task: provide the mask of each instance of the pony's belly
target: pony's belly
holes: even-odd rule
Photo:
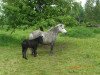
[[[43,39],[43,44],[49,44],[53,42],[53,39]]]
[[[51,42],[51,40],[45,40],[47,39],[43,40],[43,44],[50,44]]]
[[[43,44],[50,44],[52,42],[48,41],[43,41]]]

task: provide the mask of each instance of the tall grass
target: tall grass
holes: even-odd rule
[[[100,34],[100,28],[94,28],[94,33],[99,34]]]
[[[81,27],[76,27],[68,28],[68,31],[67,36],[71,37],[80,38],[86,38],[89,37],[87,38],[92,37],[96,37],[94,36],[98,33],[100,33],[100,28],[91,28],[85,27],[79,26]]]
[[[34,29],[30,28],[26,30],[18,29],[16,29],[14,33],[11,34],[12,30],[10,31],[11,30],[8,31],[4,29],[1,29],[0,32],[0,46],[7,46],[16,45],[20,45],[21,41],[26,38],[28,38],[29,32],[30,34],[33,30]]]
[[[0,45],[2,46],[6,46],[16,44],[18,44],[20,40],[12,36],[3,34],[0,34]]]
[[[16,30],[16,32],[12,34],[10,34],[11,31],[6,32],[3,30],[1,31],[0,29],[0,75],[100,75],[100,34],[94,33],[94,29],[89,29],[87,28],[83,29],[83,31],[81,32],[81,28],[73,27],[72,28],[68,28],[68,35],[63,37],[64,36],[58,36],[57,41],[55,44],[54,51],[55,53],[51,56],[49,56],[50,47],[48,46],[46,46],[38,47],[38,56],[35,58],[32,56],[30,52],[27,52],[27,54],[28,60],[23,59],[22,56],[21,48],[20,44],[21,40],[19,39],[28,37],[29,33],[33,31],[32,29],[24,30],[26,31],[20,30]],[[99,36],[94,36],[93,38],[89,38],[89,35],[92,34],[91,32],[88,31],[93,30],[92,32],[93,32],[93,35],[97,35],[96,34]],[[84,30],[87,30],[89,33],[90,34],[86,33],[81,35],[80,33],[83,33]],[[75,28],[76,31],[79,38],[76,38],[76,33],[73,32]],[[87,38],[85,38],[85,34],[86,35],[88,34]],[[69,35],[73,33],[73,36],[69,36]],[[80,37],[84,38],[82,39],[80,39]],[[78,31],[79,29],[79,32]],[[11,45],[13,46],[10,46]]]
[[[24,38],[28,38],[29,34],[34,30],[31,28],[30,28],[26,30],[25,31],[20,29],[18,29],[13,33],[11,35],[11,31],[7,31],[3,29],[0,30],[0,45],[3,46],[14,45],[15,44],[16,45],[21,43],[21,42]],[[68,31],[66,35],[61,34],[61,36],[67,37],[65,36],[67,36],[75,38],[85,38],[89,37],[87,38],[91,37],[95,37],[95,35],[100,33],[100,28],[88,28],[80,26],[81,27],[70,27],[72,28],[68,27],[67,30]]]

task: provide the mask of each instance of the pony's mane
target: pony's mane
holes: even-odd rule
[[[48,31],[50,31],[54,30],[55,27],[51,27]]]
[[[64,25],[62,24],[58,24],[55,26],[50,28],[48,31],[52,31],[53,30],[57,27],[61,25]]]
[[[57,25],[52,27],[47,31],[50,31],[55,30],[56,27],[60,25],[58,23]]]

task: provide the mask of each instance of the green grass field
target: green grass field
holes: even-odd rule
[[[100,29],[89,29],[87,28],[80,31],[77,30],[81,28],[69,28],[68,31],[68,35],[63,35],[61,34],[59,35],[55,44],[54,51],[54,55],[50,56],[49,54],[50,48],[49,46],[42,46],[40,45],[38,49],[38,55],[37,57],[33,57],[31,54],[30,50],[28,50],[27,54],[28,60],[26,60],[22,58],[21,47],[21,41],[23,37],[27,38],[30,32],[34,31],[30,28],[30,29],[24,31],[20,29],[17,29],[15,33],[11,34],[11,31],[7,31],[3,29],[0,29],[0,75],[100,75]],[[89,37],[85,37],[85,35],[87,36]],[[86,32],[86,33],[84,32],[85,30]],[[80,34],[83,33],[82,35]],[[91,36],[92,35],[94,36]]]

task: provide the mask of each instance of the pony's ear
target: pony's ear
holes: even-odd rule
[[[43,27],[41,26],[39,27],[41,31],[44,31]]]

